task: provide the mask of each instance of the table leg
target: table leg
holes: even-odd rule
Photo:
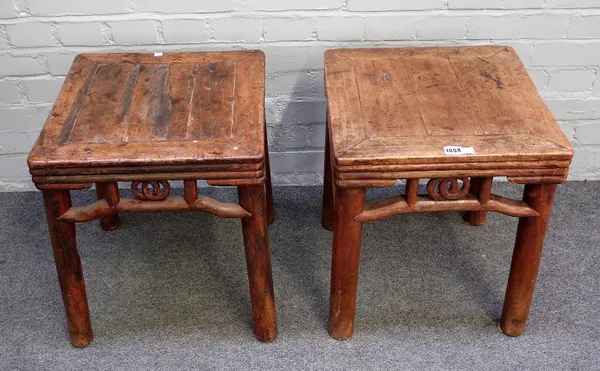
[[[333,230],[334,209],[334,191],[333,176],[331,158],[331,152],[329,138],[328,128],[326,128],[325,152],[324,167],[323,201],[322,206],[322,225],[324,229],[331,231]]]
[[[355,312],[362,230],[362,223],[355,221],[355,217],[364,210],[366,190],[361,188],[337,188],[335,192],[333,234],[333,246],[329,318],[329,333],[331,337],[340,340],[345,340],[351,337],[354,329],[354,316]]]
[[[100,217],[100,224],[102,229],[108,231],[114,230],[118,228],[119,224],[119,217],[117,213],[113,214],[107,215]],[[107,183],[97,183],[96,188],[97,198],[98,200],[107,198],[107,192],[109,191],[109,187]]]
[[[504,304],[500,325],[501,330],[506,334],[512,336],[518,336],[524,334],[526,327],[526,323],[530,309],[545,237],[552,208],[553,201],[556,188],[556,184],[541,184],[537,185],[526,185],[523,200],[541,215],[537,217],[528,217],[520,218],[518,228]]]
[[[266,342],[273,341],[277,335],[276,311],[275,306],[268,232],[266,189],[265,185],[242,186],[238,187],[239,204],[253,216],[242,219],[242,224],[252,307],[256,337],[260,340]]]
[[[71,207],[70,191],[66,190],[54,191],[44,190],[43,194],[52,246],[62,295],[72,344],[77,347],[85,347],[92,341],[93,337],[84,280],[82,268],[76,245],[76,232],[74,223],[61,222],[56,219]]]
[[[474,226],[480,226],[485,224],[488,215],[488,211],[467,211],[464,215],[464,220],[470,224]],[[491,179],[479,177],[475,177],[471,179],[470,188],[471,188],[470,193],[476,196],[479,196],[481,192],[486,192],[483,188],[486,181],[491,181]]]

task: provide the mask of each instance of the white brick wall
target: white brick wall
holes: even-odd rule
[[[497,44],[513,46],[525,63],[533,80],[576,148],[576,154],[571,173],[571,179],[600,179],[600,13],[600,0],[306,0],[302,1],[244,0],[194,1],[131,0],[74,1],[69,0],[0,0],[0,190],[31,188],[25,158],[47,115],[75,55],[82,52],[194,50],[225,50],[235,48],[257,48],[265,51],[267,58],[267,90],[266,109],[275,181],[287,184],[313,184],[321,181],[325,107],[323,76],[323,54],[326,49],[338,47],[461,45]]]

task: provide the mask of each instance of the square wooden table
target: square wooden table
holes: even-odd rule
[[[101,226],[107,230],[117,228],[119,212],[200,211],[228,218],[240,218],[242,223],[256,336],[263,341],[275,340],[277,330],[267,224],[273,221],[273,206],[264,118],[264,87],[265,65],[264,55],[260,50],[205,53],[123,54],[83,54],[76,58],[49,117],[28,159],[28,164],[35,184],[43,193],[54,254],[73,346],[86,346],[93,338],[82,270],[75,239],[75,222],[85,222],[100,218]],[[238,186],[239,203],[221,202],[198,194],[197,180],[205,180],[211,186]],[[69,191],[89,188],[95,183],[99,201],[91,205],[72,207]],[[184,196],[170,196],[169,180],[184,180]],[[120,198],[117,182],[131,182],[132,198]]]
[[[565,181],[573,154],[571,145],[538,94],[523,65],[512,48],[496,46],[476,47],[329,50],[325,54],[325,76],[328,111],[323,212],[323,227],[334,231],[329,324],[329,334],[336,339],[348,339],[353,333],[362,227],[363,222],[379,220],[400,213],[447,211],[466,211],[465,220],[474,225],[483,225],[489,210],[520,218],[500,328],[508,335],[517,336],[524,333],[556,186]],[[366,188],[392,186],[400,179],[406,179],[406,194],[374,204],[365,205]],[[508,177],[509,181],[526,185],[523,200],[508,199],[491,193],[493,177]],[[429,179],[426,196],[417,195],[419,179]]]

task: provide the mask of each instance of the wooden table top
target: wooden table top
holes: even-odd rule
[[[68,174],[74,174],[73,168],[134,167],[167,167],[218,164],[222,169],[255,170],[264,158],[264,54],[259,51],[233,51],[235,52],[140,54],[84,54],[76,57],[50,115],[28,159],[31,172],[61,174],[63,169],[70,169]]]
[[[325,74],[330,136],[335,167],[339,172],[423,171],[464,168],[497,169],[508,163],[515,167],[531,168],[562,169],[565,177],[573,154],[572,147],[551,113],[545,105],[514,50],[509,47],[484,46],[478,47],[405,48],[401,49],[351,49],[326,51]],[[448,146],[473,147],[475,153],[461,156],[447,155],[444,148]],[[539,176],[535,171],[525,176]]]

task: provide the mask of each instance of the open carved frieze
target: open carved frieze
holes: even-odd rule
[[[209,197],[198,195],[196,180],[184,180],[184,196],[171,196],[169,181],[163,180],[159,181],[132,181],[131,189],[135,198],[120,198],[117,183],[111,183],[106,185],[106,193],[103,198],[89,205],[72,207],[58,219],[68,222],[88,222],[110,214],[128,212],[151,212],[174,211],[197,211],[206,212],[220,217],[231,218],[246,218],[252,216],[243,207],[236,203],[222,202]]]
[[[165,180],[159,181],[145,181],[141,182],[137,181],[132,182],[131,189],[133,195],[138,199],[144,201],[157,201],[164,200],[169,194],[170,190],[170,186],[169,182]]]
[[[516,217],[535,217],[540,215],[524,201],[507,198],[491,193],[492,178],[477,178],[477,187],[472,186],[475,180],[467,177],[459,177],[455,178],[435,178],[430,180],[427,185],[427,196],[418,196],[418,187],[419,179],[408,179],[405,196],[395,196],[379,202],[367,205],[361,213],[355,219],[362,222],[380,220],[397,214],[419,212],[460,211],[490,211]]]
[[[428,196],[433,200],[437,201],[450,200],[459,200],[464,198],[468,194],[470,187],[470,180],[466,176],[461,178],[434,178],[429,181],[427,187]]]

